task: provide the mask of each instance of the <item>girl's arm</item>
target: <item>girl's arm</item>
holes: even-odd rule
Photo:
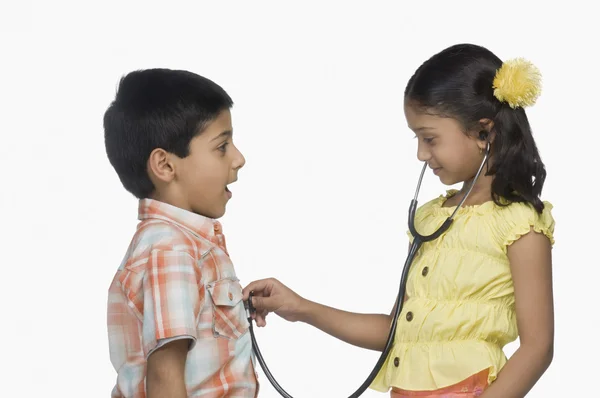
[[[491,384],[481,397],[486,398],[522,398],[527,394],[550,365],[553,357],[554,324],[553,303],[551,246],[548,238],[542,234],[531,231],[508,247],[508,252],[515,293],[516,311],[520,342],[520,346],[500,372],[496,381]]]
[[[244,288],[243,300],[247,300],[250,292],[254,292],[252,303],[256,310],[255,317],[257,326],[266,326],[265,318],[269,312],[273,312],[285,319],[292,322],[301,321],[309,324],[345,342],[362,348],[380,351],[384,349],[391,325],[391,315],[379,314],[363,314],[347,312],[304,299],[276,279],[271,278],[252,282]]]

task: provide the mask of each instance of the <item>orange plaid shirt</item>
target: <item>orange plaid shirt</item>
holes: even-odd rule
[[[139,201],[139,225],[125,256],[109,288],[108,301],[108,332],[111,361],[118,375],[111,397],[116,398],[145,398],[146,359],[154,350],[175,339],[190,339],[190,345],[185,368],[185,379],[188,396],[209,398],[226,397],[248,398],[257,396],[258,385],[247,320],[242,297],[242,289],[227,251],[220,223],[185,210],[151,199]]]

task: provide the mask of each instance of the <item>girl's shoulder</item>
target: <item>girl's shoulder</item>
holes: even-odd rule
[[[464,225],[466,231],[471,230],[486,230],[493,234],[498,244],[505,248],[522,236],[528,233],[533,229],[535,232],[542,233],[548,237],[553,245],[554,239],[555,220],[552,214],[553,206],[549,201],[544,201],[544,210],[540,213],[529,203],[514,202],[510,203],[502,200],[500,204],[490,201],[479,205],[465,206],[456,211],[455,220],[467,216],[469,222]],[[440,219],[451,216],[457,207],[443,207],[446,200],[458,192],[454,190],[448,190],[445,195],[441,195],[423,204],[417,211],[416,221],[423,226],[430,224],[439,225]],[[478,227],[476,223],[483,224]]]
[[[491,219],[498,227],[501,232],[502,243],[503,247],[507,247],[522,236],[527,234],[532,230],[547,236],[553,246],[555,242],[554,238],[555,220],[552,213],[553,205],[548,201],[543,201],[544,208],[540,214],[530,203],[515,202],[502,206],[495,206],[496,208]]]

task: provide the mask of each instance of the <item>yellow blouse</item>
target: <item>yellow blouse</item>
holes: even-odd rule
[[[546,201],[544,211],[540,215],[528,204],[514,203],[504,207],[490,201],[478,206],[465,206],[458,211],[450,228],[435,241],[423,244],[416,256],[409,273],[406,290],[407,298],[399,318],[395,341],[387,360],[371,386],[374,390],[385,392],[394,387],[410,390],[434,390],[455,384],[485,369],[489,369],[489,382],[493,381],[507,360],[502,347],[518,338],[513,285],[506,247],[531,230],[545,234],[553,244],[554,220],[551,214],[552,205]],[[425,235],[435,231],[456,207],[442,207],[446,199],[458,192],[450,189],[447,194],[425,204],[416,211],[415,224],[418,231]]]

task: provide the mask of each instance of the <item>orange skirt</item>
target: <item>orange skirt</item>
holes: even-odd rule
[[[489,370],[487,369],[474,375],[461,382],[450,386],[435,390],[427,391],[410,391],[397,388],[392,388],[391,393],[391,398],[409,398],[413,397],[426,398],[472,398],[480,396],[488,385],[488,378]]]

